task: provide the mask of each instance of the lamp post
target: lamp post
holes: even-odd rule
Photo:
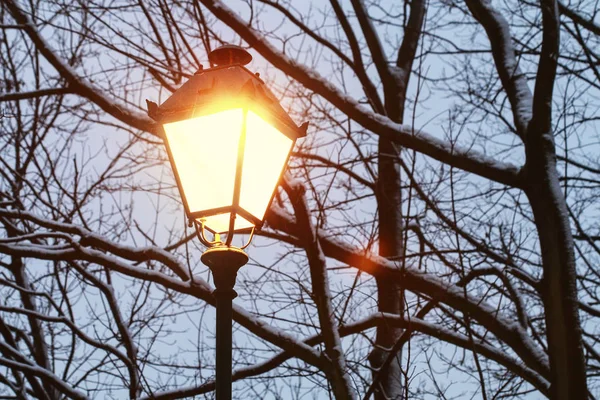
[[[147,99],[148,115],[157,122],[164,137],[169,158],[190,226],[194,227],[200,241],[208,248],[201,257],[202,262],[211,269],[216,289],[213,293],[216,303],[216,400],[231,399],[232,321],[232,300],[237,296],[234,287],[238,270],[248,262],[248,255],[242,250],[248,246],[256,229],[260,229],[286,165],[296,139],[305,136],[308,124],[297,127],[258,75],[243,67],[253,59],[248,52],[240,47],[227,45],[216,49],[209,54],[209,60],[215,67],[205,70],[201,69],[159,106]],[[248,242],[239,247],[232,246],[233,234],[250,233]],[[213,235],[212,241],[207,238],[207,231]]]

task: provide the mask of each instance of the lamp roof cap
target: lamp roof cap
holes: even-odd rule
[[[245,65],[252,61],[252,57],[248,51],[239,46],[233,45],[226,45],[219,47],[209,53],[208,58],[211,63],[218,66],[232,65],[235,64]]]
[[[213,68],[200,70],[192,76],[166,100],[160,105],[147,100],[149,116],[160,124],[171,123],[210,113],[221,111],[220,106],[225,103],[229,107],[240,107],[254,109],[264,118],[277,127],[281,132],[294,139],[306,136],[308,123],[297,126],[281,105],[278,100],[258,74],[253,73],[243,66],[252,59],[251,55],[245,50],[237,46],[227,45],[214,50],[209,54],[209,58],[213,64],[218,64]]]

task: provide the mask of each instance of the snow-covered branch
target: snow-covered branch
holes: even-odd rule
[[[196,276],[193,280],[181,281],[175,278],[154,270],[146,269],[129,264],[110,254],[84,246],[80,243],[71,240],[70,246],[47,246],[31,244],[12,244],[0,243],[0,252],[18,257],[38,258],[44,260],[68,261],[75,260],[80,260],[102,265],[119,273],[136,278],[155,283],[172,290],[194,296],[214,306],[213,290],[207,282]],[[318,351],[307,345],[290,335],[267,324],[241,307],[234,304],[233,309],[234,320],[257,336],[293,354],[304,361],[320,368],[325,368],[327,362]]]
[[[59,377],[47,369],[43,368],[32,363],[15,349],[3,342],[0,342],[0,352],[14,359],[13,360],[4,357],[0,357],[0,364],[21,371],[25,374],[30,374],[40,378],[45,383],[56,389],[70,398],[80,400],[85,400],[89,398],[79,391],[73,388]]]
[[[345,357],[338,330],[338,326],[334,312],[327,273],[327,262],[318,240],[316,228],[312,222],[305,196],[305,188],[298,182],[285,179],[283,185],[291,200],[294,210],[298,227],[297,232],[307,256],[312,284],[313,300],[315,301],[326,353],[332,364],[330,372],[333,390],[337,399],[351,399],[355,397],[351,382],[347,372]]]
[[[514,122],[517,132],[522,139],[526,136],[527,128],[532,116],[532,95],[527,83],[527,78],[519,66],[515,53],[508,23],[504,17],[493,7],[490,1],[484,0],[467,0],[466,3],[474,17],[484,28],[489,39],[497,71],[512,107]]]
[[[130,110],[126,105],[118,103],[114,98],[108,95],[100,88],[90,83],[83,78],[62,59],[56,53],[49,44],[42,36],[31,19],[20,6],[16,0],[3,0],[3,2],[9,10],[17,23],[22,26],[22,30],[27,34],[39,52],[57,71],[63,79],[67,82],[69,90],[91,101],[97,105],[103,110],[118,120],[140,130],[148,132],[157,135],[155,128],[155,123],[147,116],[141,112]]]
[[[231,9],[218,0],[201,0],[203,4],[217,17],[237,32],[246,42],[252,46],[272,64],[313,91],[326,99],[352,119],[367,129],[392,141],[404,147],[415,150],[440,161],[495,181],[514,187],[520,187],[519,168],[511,164],[496,160],[470,149],[453,146],[423,131],[416,130],[411,127],[395,123],[387,117],[372,112],[349,96],[343,93],[331,83],[316,72],[287,57],[267,41],[264,37],[254,30]]]
[[[23,92],[4,93],[0,94],[0,102],[17,101],[37,98],[46,96],[61,95],[72,93],[68,88],[54,88],[52,89],[42,89],[33,91]]]
[[[484,299],[473,296],[465,298],[463,289],[453,283],[447,282],[433,275],[416,270],[409,266],[402,270],[397,269],[394,262],[349,246],[328,236],[319,234],[319,241],[326,256],[347,264],[373,276],[400,281],[406,289],[417,293],[421,293],[464,312],[469,312],[472,317],[515,351],[528,366],[543,376],[547,376],[549,372],[548,358],[544,351],[537,346],[518,322],[498,314],[495,308],[487,304]],[[273,207],[270,212],[268,218],[269,226],[297,237],[298,228],[294,219],[283,210]]]

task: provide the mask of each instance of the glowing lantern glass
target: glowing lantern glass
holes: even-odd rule
[[[199,227],[215,233],[233,233],[261,227],[266,213],[285,168],[296,139],[305,135],[307,124],[300,127],[296,126],[257,74],[253,74],[243,66],[251,60],[251,56],[243,49],[233,46],[224,46],[212,52],[208,58],[217,67],[199,71],[160,106],[148,101],[148,114],[161,125],[164,132],[168,152],[188,218]]]

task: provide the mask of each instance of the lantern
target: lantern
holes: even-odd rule
[[[252,232],[261,227],[296,140],[306,134],[307,122],[298,128],[257,74],[252,73],[243,66],[253,59],[248,52],[238,46],[223,46],[210,53],[209,60],[216,67],[205,70],[201,69],[159,106],[147,100],[149,115],[161,125],[164,133],[168,154],[189,221],[196,226],[201,241],[210,246],[220,241],[220,234],[226,233],[228,247],[235,232]],[[215,241],[209,242],[204,235],[205,229],[215,234]]]

